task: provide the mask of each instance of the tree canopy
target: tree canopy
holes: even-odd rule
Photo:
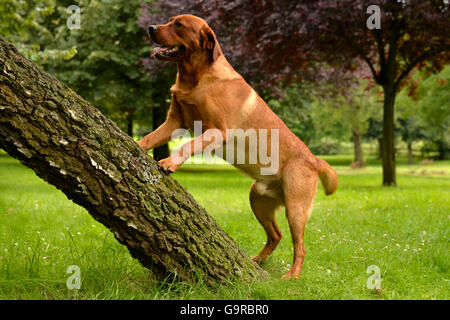
[[[149,78],[139,61],[140,57],[149,56],[149,47],[144,44],[145,33],[138,25],[140,2],[123,0],[99,1],[80,0],[76,4],[80,11],[80,28],[68,28],[68,21],[74,13],[69,9],[73,2],[68,0],[23,1],[15,0],[7,0],[0,8],[0,13],[12,18],[8,21],[0,21],[0,32],[7,39],[16,45],[29,58],[71,87],[117,122],[132,135],[133,120],[139,116],[139,112],[145,111],[147,122],[151,124],[152,89]]]
[[[358,60],[364,61],[370,70],[374,81],[384,89],[382,152],[384,185],[396,185],[394,134],[394,105],[397,91],[414,68],[425,69],[435,72],[441,70],[450,57],[450,45],[447,28],[450,15],[448,2],[441,0],[422,1],[418,0],[368,0],[356,1],[351,0],[255,1],[245,1],[235,0],[224,3],[218,0],[205,0],[192,2],[176,1],[166,1],[158,2],[158,8],[152,7],[152,11],[144,10],[140,20],[155,23],[166,21],[169,16],[185,13],[192,13],[205,18],[216,32],[225,54],[243,75],[262,90],[267,89],[274,90],[282,84],[293,80],[309,78],[316,79],[327,78],[332,70],[340,70],[357,71],[359,66]],[[378,20],[379,26],[373,27],[367,22],[371,19]],[[372,6],[378,9],[373,12],[367,9]]]

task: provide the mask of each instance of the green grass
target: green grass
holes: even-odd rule
[[[345,156],[324,157],[336,167],[340,177],[338,193],[326,198],[320,186],[312,217],[308,222],[305,239],[307,252],[302,274],[298,280],[280,280],[281,276],[288,270],[292,257],[292,245],[284,212],[279,211],[278,220],[284,236],[278,247],[262,267],[271,275],[267,281],[241,282],[237,281],[211,288],[202,283],[159,283],[153,280],[152,275],[130,256],[126,248],[118,243],[107,229],[97,222],[82,208],[72,203],[58,190],[41,180],[31,171],[4,154],[0,159],[0,299],[450,299],[449,249],[450,205],[450,162],[437,162],[427,165],[399,165],[398,188],[381,188],[381,171],[377,161],[369,161],[370,166],[361,170],[352,170],[347,166],[351,159]],[[252,213],[248,201],[248,194],[251,180],[229,166],[211,165],[185,165],[174,176],[209,212],[248,255],[256,254],[264,245],[265,235]],[[371,265],[379,266],[382,275],[381,292],[368,289],[366,283],[369,276],[366,269]],[[66,280],[70,275],[65,272],[71,264],[81,268],[81,290],[67,290]]]

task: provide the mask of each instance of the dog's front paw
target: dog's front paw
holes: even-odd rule
[[[141,140],[136,143],[140,146],[140,147],[146,151],[148,150],[147,146],[144,140],[145,139],[141,139]]]
[[[178,169],[179,165],[178,165],[169,157],[170,158],[161,159],[163,160],[158,161],[158,165],[165,171],[174,173]]]

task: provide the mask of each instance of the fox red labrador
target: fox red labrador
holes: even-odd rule
[[[194,154],[202,153],[207,149],[222,150],[221,155],[238,168],[254,179],[250,192],[250,202],[252,210],[267,234],[267,241],[263,249],[252,259],[259,263],[264,262],[281,240],[282,234],[275,218],[276,209],[284,204],[293,242],[294,255],[292,267],[282,278],[297,278],[301,271],[305,254],[304,239],[305,226],[311,212],[317,189],[319,177],[327,195],[331,194],[337,189],[337,174],[326,162],[314,156],[308,148],[267,105],[237,71],[229,64],[222,51],[215,34],[204,20],[192,15],[182,15],[171,18],[167,24],[150,26],[149,35],[158,46],[152,51],[152,56],[159,60],[176,62],[178,71],[175,84],[171,88],[171,104],[166,121],[160,126],[137,143],[146,150],[157,147],[170,141],[174,131],[181,128],[193,131],[195,123],[200,123],[202,133],[181,147],[168,158],[159,161],[159,165],[166,171],[175,172],[180,165]],[[244,132],[243,146],[238,146],[236,135],[229,133]],[[272,164],[267,161],[267,155],[271,156]],[[234,158],[244,155],[239,162]],[[256,156],[251,153],[256,150]],[[256,137],[250,133],[256,133]]]

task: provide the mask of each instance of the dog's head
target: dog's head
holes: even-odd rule
[[[172,61],[181,61],[187,59],[195,53],[205,54],[210,61],[214,61],[222,53],[216,37],[214,33],[204,19],[191,15],[179,15],[181,16],[172,17],[167,24],[161,25],[153,25],[149,27],[149,34],[151,38],[156,44],[160,45],[153,50],[151,55],[159,60]]]

